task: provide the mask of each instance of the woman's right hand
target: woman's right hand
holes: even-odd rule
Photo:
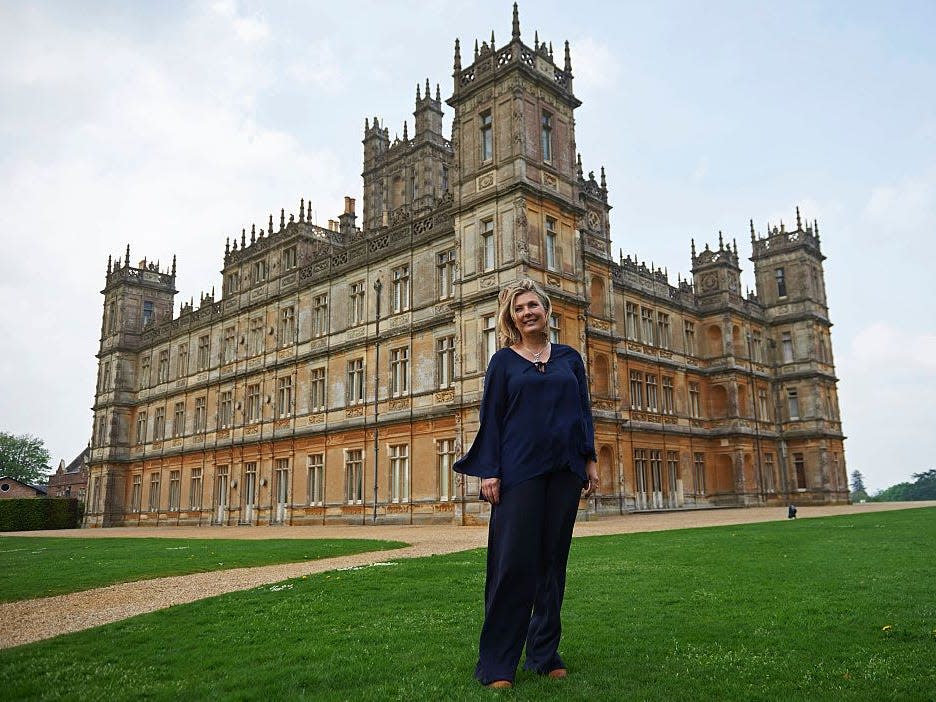
[[[501,478],[486,478],[481,480],[481,494],[484,499],[493,505],[499,504],[500,498],[500,490]]]

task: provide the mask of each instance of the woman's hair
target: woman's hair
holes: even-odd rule
[[[548,330],[551,308],[551,301],[540,285],[530,278],[524,278],[508,285],[500,291],[498,298],[499,302],[496,325],[501,346],[505,347],[520,343],[522,337],[513,319],[512,312],[516,298],[523,293],[531,292],[537,295],[544,310]]]

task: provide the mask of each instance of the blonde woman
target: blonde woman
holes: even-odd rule
[[[592,494],[598,487],[593,425],[583,358],[570,346],[550,343],[547,330],[552,303],[535,281],[525,278],[500,291],[497,327],[502,348],[494,354],[488,365],[480,411],[480,428],[470,449],[454,466],[455,471],[481,478],[481,498],[491,503],[485,593],[485,617],[481,633],[475,677],[486,687],[511,687],[524,645],[526,649],[525,669],[557,679],[568,675],[558,651],[561,629],[560,616],[570,542],[580,496]]]

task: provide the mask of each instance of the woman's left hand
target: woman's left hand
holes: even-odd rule
[[[598,490],[599,482],[597,464],[595,461],[589,461],[586,466],[586,471],[588,478],[588,483],[583,489],[583,497],[590,497]]]

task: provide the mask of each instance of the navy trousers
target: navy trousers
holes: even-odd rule
[[[525,642],[526,648],[525,668],[541,674],[565,666],[558,653],[561,631],[560,614],[564,591],[567,562],[582,484],[581,478],[570,471],[564,470],[539,476],[501,491],[500,504],[493,507],[489,525],[485,595],[485,617],[481,633],[475,677],[484,685],[496,680],[513,680]]]

